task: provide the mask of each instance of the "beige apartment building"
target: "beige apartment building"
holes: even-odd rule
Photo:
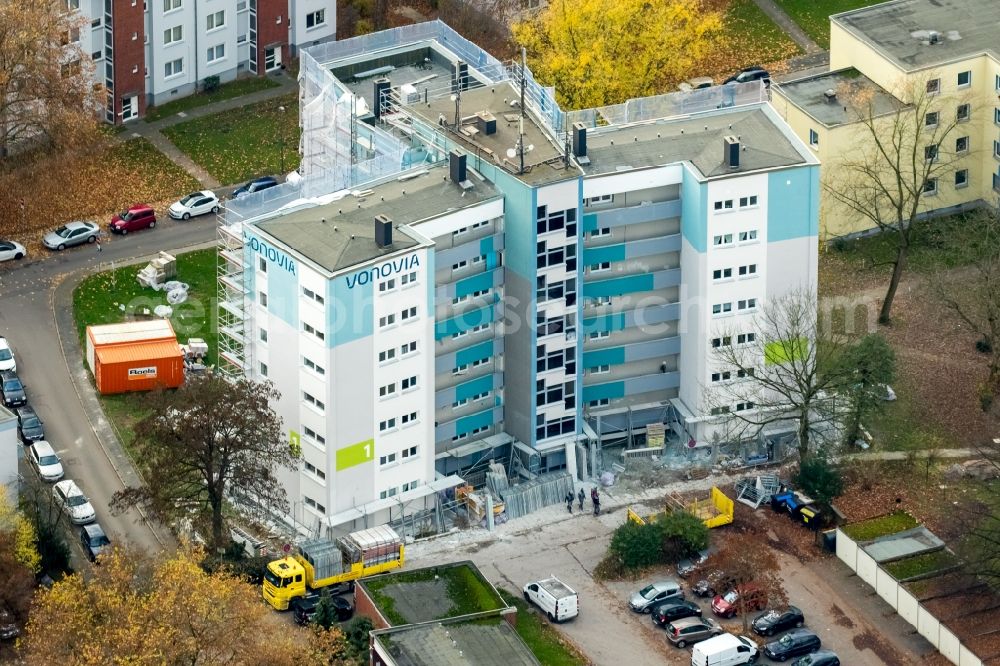
[[[913,109],[913,90],[929,98],[922,106],[926,120],[926,143],[936,145],[948,167],[928,183],[920,212],[931,215],[956,211],[986,202],[995,205],[1000,187],[1000,8],[999,0],[894,0],[874,6],[835,15],[830,18],[831,47],[829,72],[773,85],[773,104],[795,132],[813,150],[821,162],[823,183],[832,184],[845,173],[842,165],[870,136],[845,96],[845,91],[865,89],[873,114],[890,126],[898,115]],[[844,208],[825,190],[821,199],[820,238],[825,240],[872,230],[870,219]],[[942,125],[955,125],[941,141]]]

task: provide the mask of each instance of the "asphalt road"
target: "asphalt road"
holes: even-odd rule
[[[101,437],[103,416],[95,407],[92,396],[79,394],[70,374],[75,365],[79,373],[79,347],[74,340],[62,340],[59,335],[76,335],[71,326],[65,331],[65,321],[72,316],[55,296],[57,287],[67,281],[74,283],[87,274],[156,254],[160,250],[172,251],[212,241],[216,236],[217,221],[214,214],[185,222],[176,222],[163,215],[155,229],[109,238],[104,234],[101,251],[90,245],[30,257],[24,260],[0,265],[0,334],[7,337],[14,351],[29,400],[44,422],[46,437],[62,458],[67,478],[75,479],[94,504],[98,520],[114,541],[157,551],[171,545],[169,534],[162,526],[152,525],[135,511],[114,516],[108,508],[112,495],[124,486],[122,479],[134,478],[134,470],[126,457],[115,454],[114,446]],[[57,330],[56,316],[63,318],[64,331]],[[66,357],[64,343],[76,357]],[[22,474],[33,472],[22,465]]]

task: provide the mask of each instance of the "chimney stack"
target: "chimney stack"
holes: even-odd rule
[[[461,186],[467,179],[466,155],[461,153],[456,150],[452,150],[449,154],[450,177],[453,182]]]
[[[572,150],[575,157],[587,157],[587,135],[585,125],[581,122],[575,122],[572,127]]]
[[[375,216],[375,239],[376,245],[380,248],[386,248],[392,246],[392,221],[384,215],[380,214]]]
[[[726,166],[731,170],[736,170],[740,168],[740,141],[736,136],[728,135],[724,137],[724,158]]]

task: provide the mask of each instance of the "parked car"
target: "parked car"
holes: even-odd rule
[[[64,476],[64,470],[60,459],[49,442],[43,440],[32,443],[28,448],[28,457],[36,468],[43,481],[53,482],[58,481]]]
[[[770,609],[759,615],[754,619],[751,626],[758,635],[770,636],[790,628],[801,628],[804,623],[804,617],[800,609],[794,606],[790,606],[784,610]]]
[[[723,595],[717,595],[713,600],[711,606],[714,613],[722,618],[733,618],[741,609],[759,611],[767,606],[767,595],[754,584],[749,583],[730,590]]]
[[[53,489],[53,494],[57,503],[67,515],[73,524],[81,525],[93,522],[97,517],[92,505],[74,481],[70,480],[63,480],[56,483]]]
[[[759,648],[755,642],[744,636],[738,636],[728,633],[724,633],[698,644],[692,649],[691,666],[742,666],[755,663],[759,655]]]
[[[705,577],[698,580],[691,587],[692,593],[699,597],[714,597],[716,593],[715,589],[717,585],[716,581],[719,576],[719,572],[715,571],[710,571]]]
[[[12,371],[16,372],[16,360],[6,338],[0,336],[0,371]]]
[[[698,552],[695,556],[683,559],[677,564],[677,572],[680,577],[686,578],[697,570],[708,558],[714,551],[711,547]]]
[[[209,190],[191,193],[171,205],[168,210],[168,214],[171,218],[183,220],[187,220],[193,217],[210,213],[218,213],[219,209],[219,201],[215,193]]]
[[[27,253],[24,246],[14,241],[0,239],[0,261],[17,260],[23,258]]]
[[[0,372],[0,394],[2,392],[3,402],[6,407],[19,407],[27,404],[27,399],[23,384],[19,379],[16,373],[12,371]]]
[[[678,88],[680,91],[687,92],[694,90],[702,89],[710,87],[714,85],[714,81],[711,77],[705,76],[703,77],[698,77],[690,79],[679,84]]]
[[[320,593],[310,593],[305,596],[294,599],[291,603],[295,622],[300,625],[308,625],[312,620],[321,597]],[[351,618],[354,609],[349,601],[343,597],[330,595],[330,599],[335,609],[338,622],[342,622]]]
[[[44,430],[42,422],[32,407],[28,406],[24,406],[16,409],[18,420],[18,432],[20,440],[25,444],[44,439]]]
[[[783,662],[790,658],[814,652],[821,647],[821,640],[815,633],[807,629],[793,629],[778,639],[765,645],[763,652],[768,658],[778,661]]]
[[[726,79],[724,83],[743,83],[760,80],[764,81],[766,86],[770,84],[770,75],[765,69],[755,66],[743,68],[741,71]]]
[[[837,655],[832,651],[823,649],[801,657],[792,662],[791,666],[840,666],[840,661]]]
[[[144,204],[138,204],[132,206],[128,209],[114,216],[109,224],[109,228],[111,232],[125,235],[130,232],[148,228],[151,229],[156,226],[156,216],[153,208]]]
[[[683,648],[687,646],[723,633],[721,627],[711,619],[696,617],[689,617],[672,622],[667,625],[666,639],[676,647]]]
[[[269,176],[265,176],[251,180],[235,190],[232,195],[234,199],[244,195],[257,192],[274,187],[278,185],[276,178]]]
[[[657,625],[662,627],[675,620],[690,617],[700,617],[702,614],[702,610],[696,603],[682,599],[671,599],[658,604],[654,606],[650,614],[653,622]]]
[[[100,524],[95,522],[81,527],[80,534],[81,544],[86,555],[91,562],[96,562],[97,557],[109,551],[112,544]]]
[[[579,612],[579,603],[578,594],[571,588],[556,577],[552,577],[530,583],[524,586],[523,593],[525,600],[538,606],[552,622],[560,622],[577,616]]]
[[[20,633],[20,629],[16,623],[14,615],[5,607],[0,610],[0,641],[5,641],[15,639]]]
[[[678,582],[670,580],[663,580],[649,585],[632,594],[628,602],[629,606],[634,612],[649,613],[656,604],[669,599],[678,599],[683,598],[683,592]]]
[[[47,248],[60,251],[72,246],[88,243],[93,243],[97,240],[100,233],[100,229],[97,223],[89,221],[72,221],[43,236],[42,242]]]

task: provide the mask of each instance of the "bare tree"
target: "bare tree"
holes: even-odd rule
[[[983,580],[995,590],[1000,592],[1000,498],[994,493],[981,493],[982,500],[965,500],[956,515],[963,537],[958,549],[963,561],[965,570],[971,575]],[[994,472],[985,474],[986,478],[1000,476],[1000,437],[988,443],[976,448]]]
[[[83,136],[89,136],[96,127],[97,95],[93,81],[92,59],[79,46],[81,30],[90,28],[81,15],[66,12],[66,4],[52,0],[0,0],[0,156],[34,143],[68,144]]]
[[[742,622],[744,632],[749,630],[750,612],[767,607],[780,607],[787,603],[787,596],[782,583],[779,564],[771,548],[750,533],[745,532],[730,535],[725,545],[707,559],[701,569],[715,572],[712,584],[715,590],[733,605]]]
[[[839,161],[831,164],[823,186],[828,195],[853,214],[865,219],[895,241],[893,270],[879,316],[879,323],[891,324],[891,308],[912,247],[916,241],[917,229],[915,225],[921,215],[934,207],[927,199],[937,191],[938,179],[953,172],[956,163],[967,156],[968,148],[960,153],[956,145],[946,142],[955,135],[958,124],[969,119],[972,109],[953,96],[940,96],[940,79],[932,76],[912,79],[893,92],[902,103],[886,109],[884,96],[862,84],[848,83],[841,86],[839,97],[846,100],[857,128],[852,150],[847,151]]]

